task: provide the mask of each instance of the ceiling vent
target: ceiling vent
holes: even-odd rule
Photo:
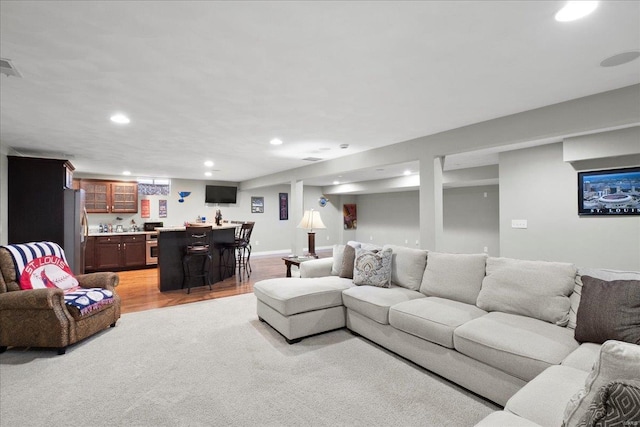
[[[14,76],[19,78],[23,77],[22,76],[9,59],[0,58],[0,73],[4,74],[8,76]]]
[[[315,157],[305,157],[307,158],[303,158],[302,160],[307,161],[314,162],[318,161],[323,160],[323,159]]]

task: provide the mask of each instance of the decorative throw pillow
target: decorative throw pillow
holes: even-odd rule
[[[590,405],[601,388],[615,380],[637,380],[640,376],[640,347],[637,345],[611,340],[605,342],[601,347],[599,356],[592,370],[585,381],[585,387],[573,396],[565,408],[563,424],[564,427],[574,427],[578,425],[588,411]]]
[[[356,254],[356,248],[360,247],[359,243],[350,241],[345,247],[344,249],[341,268],[340,270],[339,277],[353,279],[354,263],[355,258]]]
[[[58,244],[51,242],[32,242],[34,243],[14,244],[5,246],[13,258],[16,270],[16,275],[19,285],[22,290],[45,288],[59,288],[65,290],[74,288],[78,286],[78,282],[67,263],[64,252]]]
[[[388,248],[382,251],[371,251],[358,248],[356,251],[356,255],[354,264],[353,283],[357,285],[367,285],[379,287],[390,287],[391,281],[392,250]]]
[[[640,345],[640,280],[621,280],[607,281],[587,276],[582,276],[582,294],[577,313],[577,324],[575,330],[575,340],[582,342],[602,343],[607,340],[612,339]]]
[[[484,279],[487,254],[457,254],[429,252],[420,290],[424,294],[428,296],[434,296],[453,300],[469,304],[475,305]]]
[[[486,274],[477,301],[477,307],[487,311],[501,311],[507,313],[523,315],[563,326],[568,323],[570,303],[569,296],[574,287],[576,270],[572,264],[556,262],[536,261],[489,257],[486,262]]]
[[[579,268],[577,273],[573,292],[570,296],[571,307],[569,315],[569,321],[567,325],[568,328],[575,329],[577,318],[577,313],[581,297],[583,284],[581,278],[583,276],[589,276],[607,281],[620,280],[640,280],[640,272],[605,269],[585,268]]]
[[[626,380],[616,380],[602,387],[598,391],[587,412],[583,417],[578,424],[579,427],[625,425],[640,425],[640,381]]]

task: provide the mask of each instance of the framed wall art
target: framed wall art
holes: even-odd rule
[[[288,193],[279,193],[279,212],[280,220],[288,220]]]
[[[264,197],[251,197],[251,212],[254,213],[264,213]]]

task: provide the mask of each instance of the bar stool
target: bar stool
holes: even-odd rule
[[[255,222],[244,222],[239,228],[235,237],[234,242],[220,243],[220,266],[222,278],[224,277],[223,272],[227,274],[235,273],[236,266],[241,279],[243,278],[242,269],[250,278],[251,271],[250,261],[251,249],[250,238]],[[232,260],[231,254],[235,253],[235,264]]]
[[[182,288],[184,288],[186,283],[188,289],[187,293],[190,294],[191,283],[191,279],[199,277],[203,279],[203,285],[207,283],[211,291],[211,281],[209,273],[209,268],[212,263],[212,259],[209,247],[210,235],[212,231],[212,226],[186,226],[186,233],[188,241],[183,258],[183,279]],[[192,271],[195,258],[199,259],[201,264],[197,271]]]

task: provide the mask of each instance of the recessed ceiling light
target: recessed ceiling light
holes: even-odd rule
[[[333,181],[333,185],[339,185],[340,183],[340,182],[336,180],[337,181]]]
[[[640,57],[640,51],[629,51],[625,52],[611,56],[611,57],[607,58],[600,63],[600,66],[605,67],[611,67],[625,64],[634,60]]]
[[[270,141],[271,146],[272,145],[282,145],[283,143],[283,141],[277,138],[275,138]]]
[[[214,162],[209,160],[208,160],[204,162],[204,164],[206,167],[210,167],[214,166]]]
[[[566,5],[559,11],[555,14],[555,19],[560,22],[567,22],[576,20],[588,15],[596,9],[598,5],[598,1],[568,1]]]
[[[131,175],[131,172],[127,170],[126,170],[122,172],[122,174],[127,176]]]
[[[118,124],[126,124],[130,123],[130,119],[125,115],[120,113],[119,113],[112,115],[110,118],[111,121]]]
[[[212,176],[212,172],[207,171],[207,172],[204,173],[204,175],[208,177]]]
[[[405,170],[403,174],[406,176],[410,175],[411,174],[411,170]]]

